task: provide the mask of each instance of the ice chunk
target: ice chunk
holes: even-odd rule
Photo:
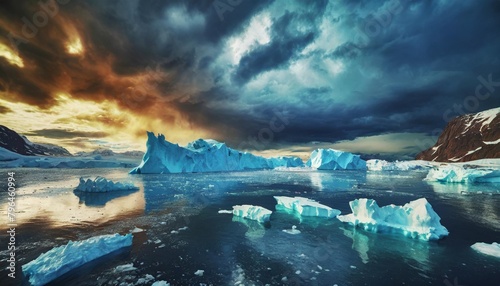
[[[367,169],[370,171],[397,171],[420,170],[425,170],[433,167],[436,163],[431,162],[422,160],[402,161],[389,162],[384,160],[377,159],[367,160],[366,163]]]
[[[233,215],[236,216],[248,219],[257,221],[261,223],[264,223],[269,221],[272,213],[273,212],[265,208],[259,206],[247,205],[235,205],[237,206],[233,206]]]
[[[221,214],[231,214],[234,212],[231,210],[219,210],[218,213]]]
[[[132,231],[131,229],[131,233],[137,233],[144,232],[144,229],[140,229],[142,228],[135,227]]]
[[[133,263],[129,263],[131,264],[118,265],[120,266],[115,267],[115,272],[126,272],[136,270],[137,268],[133,266]]]
[[[181,173],[235,171],[265,169],[270,169],[281,166],[288,167],[303,165],[300,158],[290,157],[265,158],[248,153],[235,150],[228,147],[224,144],[210,139],[205,140],[199,139],[190,143],[185,147],[180,146],[166,141],[164,135],[159,134],[157,138],[153,133],[148,132],[147,151],[140,165],[129,172],[135,174],[158,173]]]
[[[379,207],[374,199],[361,198],[350,202],[350,206],[353,213],[347,215],[337,216],[340,221],[356,226],[359,226],[367,230],[375,232],[392,232],[401,233],[406,236],[427,241],[432,240],[436,240],[448,235],[448,231],[440,222],[440,218],[426,199],[422,198],[408,203],[403,206],[389,205],[383,207]]]
[[[273,196],[277,202],[277,207],[279,207],[290,210],[296,212],[302,216],[321,217],[325,217],[329,218],[338,216],[341,212],[340,211],[319,203],[311,199],[300,197]]]
[[[114,182],[103,177],[98,176],[95,180],[89,179],[85,180],[81,176],[79,184],[74,191],[89,192],[100,192],[119,191],[123,191],[136,190],[139,188],[130,183]]]
[[[42,254],[36,259],[22,266],[22,271],[32,285],[43,285],[72,270],[86,263],[125,247],[132,245],[132,234],[123,235],[115,234],[113,235],[105,235],[93,237],[82,241],[70,242],[66,245],[60,246],[52,249],[47,252]]]
[[[297,231],[295,224],[294,226],[293,224],[292,229],[284,229],[283,232],[290,234],[296,235],[294,234],[298,234],[302,233],[298,230]]]
[[[198,276],[203,276],[204,274],[204,270],[197,270],[194,274]]]
[[[166,282],[168,281],[160,280],[162,281],[157,281],[152,284],[152,286],[170,286],[170,283]]]
[[[493,242],[492,244],[482,243],[484,242],[479,242],[472,245],[471,248],[478,252],[479,252],[483,254],[493,256],[499,258],[500,258],[500,244],[498,243]]]
[[[446,183],[500,183],[500,169],[487,168],[481,167],[470,167],[462,165],[458,165],[446,164],[430,170],[427,176],[424,180],[429,181],[441,182]]]
[[[319,170],[326,170],[359,169],[363,170],[366,169],[366,162],[361,159],[359,155],[355,155],[351,153],[332,149],[317,149],[311,153],[310,158],[305,165]]]

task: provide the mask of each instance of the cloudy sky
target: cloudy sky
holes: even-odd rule
[[[168,140],[182,144],[200,138],[213,138],[234,147],[264,154],[304,154],[317,147],[331,147],[359,153],[410,156],[434,143],[435,137],[453,116],[500,106],[500,0],[391,0],[271,1],[247,0],[93,1],[59,0],[26,1],[8,0],[0,3],[0,123],[26,135],[33,141],[56,143],[74,151],[104,147],[116,150],[145,149],[146,130],[165,134]]]

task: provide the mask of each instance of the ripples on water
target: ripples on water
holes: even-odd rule
[[[454,285],[455,278],[461,285],[493,285],[500,280],[500,261],[474,252],[469,248],[474,242],[500,242],[500,186],[492,184],[473,186],[422,182],[424,172],[375,172],[341,171],[328,172],[312,171],[264,171],[229,173],[151,175],[128,175],[126,170],[114,169],[56,170],[20,169],[15,172],[19,186],[16,198],[20,265],[26,263],[54,246],[96,235],[119,232],[125,233],[137,226],[147,231],[135,234],[133,247],[129,250],[109,256],[76,271],[55,283],[61,285],[91,285],[124,282],[136,282],[147,274],[176,285],[198,285],[202,283],[217,285],[253,284],[326,285]],[[427,198],[450,232],[450,236],[438,242],[425,242],[388,234],[376,234],[352,228],[335,220],[303,218],[281,211],[273,212],[270,225],[264,226],[255,222],[216,213],[222,209],[229,209],[236,204],[254,204],[275,210],[274,195],[302,196],[314,199],[339,210],[344,214],[350,213],[348,201],[362,197],[375,198],[380,206],[393,203],[399,205],[421,197]],[[117,181],[124,180],[134,182],[140,189],[134,192],[95,194],[73,193],[80,176],[94,177],[98,175]],[[114,267],[132,262],[138,270],[117,274]],[[5,216],[7,203],[5,193],[0,196],[0,209]],[[285,233],[282,229],[291,229],[294,224],[301,233],[296,235]],[[198,269],[206,270],[202,278],[193,274]],[[1,245],[6,245],[6,236],[1,236]],[[7,272],[3,269],[0,274],[3,280]],[[174,232],[186,225],[188,229]],[[2,250],[0,254],[5,258],[6,251]]]

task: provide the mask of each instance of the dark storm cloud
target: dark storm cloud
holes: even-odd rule
[[[331,142],[378,134],[403,132],[430,133],[446,124],[443,114],[452,109],[452,115],[460,115],[454,108],[474,93],[480,75],[486,79],[490,73],[495,81],[500,81],[500,34],[500,2],[496,0],[474,1],[385,0],[373,1],[278,1],[220,1],[235,4],[221,15],[214,5],[215,1],[99,1],[71,2],[28,42],[19,45],[19,54],[27,68],[15,67],[0,56],[0,91],[6,91],[7,100],[23,102],[45,108],[58,103],[55,99],[57,92],[67,92],[78,98],[99,102],[105,100],[116,102],[123,111],[146,117],[159,118],[165,123],[176,124],[180,117],[193,126],[208,130],[218,139],[237,145],[267,128],[276,111],[290,113],[290,121],[283,130],[274,134],[268,147],[315,141]],[[0,9],[0,43],[9,44],[8,32],[20,33],[23,17],[31,17],[38,8],[36,2],[8,1]],[[257,15],[266,15],[271,23],[266,31],[269,41],[263,44],[243,43],[245,35],[252,34],[250,23]],[[67,55],[65,46],[76,30],[85,47],[85,56]],[[487,99],[478,101],[478,106],[466,112],[475,112],[500,106],[500,87]],[[105,134],[78,134],[73,132],[49,129],[34,131],[41,136],[67,138],[74,136],[105,136]],[[241,38],[237,47],[230,46],[233,38]],[[235,49],[242,52],[237,58],[231,54]]]
[[[39,130],[35,130],[23,135],[30,136],[38,136],[50,138],[61,139],[78,137],[101,138],[105,137],[109,135],[105,132],[86,132],[70,130],[58,129],[43,129]]]

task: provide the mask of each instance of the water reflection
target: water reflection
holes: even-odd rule
[[[311,185],[315,187],[317,191],[346,191],[350,190],[359,184],[364,182],[365,180],[364,174],[357,173],[346,171],[333,171],[329,172],[321,171],[312,171],[308,173]]]
[[[257,239],[262,238],[265,234],[265,226],[260,223],[256,221],[246,219],[241,217],[235,216],[233,216],[232,221],[244,224],[248,229],[245,234],[246,237],[252,240],[253,239]]]
[[[89,206],[86,204],[81,204],[80,199],[71,192],[67,191],[56,194],[39,194],[21,195],[16,198],[16,222],[19,226],[24,223],[29,223],[42,217],[49,223],[55,226],[61,226],[78,223],[89,222],[93,224],[97,224],[115,219],[143,211],[145,204],[143,193],[142,191],[129,194],[125,196],[117,197],[107,201],[100,207]],[[0,206],[0,212],[6,212],[8,204],[3,202]],[[105,200],[101,198],[98,200]]]
[[[79,199],[79,203],[87,206],[94,207],[100,207],[105,206],[107,202],[117,198],[127,196],[139,190],[120,191],[104,192],[85,192],[74,190],[73,192]]]
[[[370,248],[369,245],[369,238],[365,235],[359,232],[356,228],[350,229],[340,228],[343,232],[344,235],[352,239],[353,241],[352,245],[352,249],[358,252],[361,259],[364,264],[368,264],[369,260],[368,252]]]

